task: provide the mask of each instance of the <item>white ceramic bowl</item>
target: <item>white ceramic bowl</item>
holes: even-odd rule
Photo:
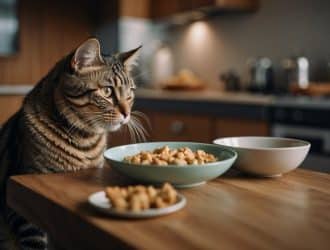
[[[215,139],[213,143],[235,150],[238,154],[238,158],[234,166],[238,169],[256,175],[268,177],[278,176],[282,174],[290,171],[298,167],[302,163],[310,149],[310,143],[305,141],[295,139],[274,137],[230,137]]]

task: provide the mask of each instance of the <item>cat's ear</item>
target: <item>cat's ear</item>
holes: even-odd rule
[[[101,55],[100,48],[100,44],[98,40],[94,38],[90,38],[78,47],[75,52],[73,56],[71,61],[71,65],[74,70],[79,73],[84,73],[96,70],[103,65],[104,65],[104,62]]]
[[[118,57],[121,62],[122,62],[125,67],[125,68],[127,71],[131,71],[132,67],[135,65],[136,65],[137,60],[139,56],[139,50],[141,49],[142,45],[132,50],[125,52],[119,54]]]

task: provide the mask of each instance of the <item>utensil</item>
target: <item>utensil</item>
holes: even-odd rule
[[[245,172],[260,176],[269,177],[279,176],[296,168],[302,163],[310,149],[310,142],[294,139],[275,137],[229,137],[227,138],[214,139],[213,143],[232,149],[236,150],[238,154],[238,159],[235,165],[236,168]]]
[[[102,212],[108,214],[112,216],[124,218],[130,218],[135,219],[148,218],[161,216],[173,213],[183,208],[186,204],[186,198],[182,194],[178,194],[178,201],[174,204],[165,208],[149,209],[138,212],[128,211],[123,211],[117,210],[113,208],[104,191],[100,191],[90,195],[88,198],[88,203],[97,209]]]
[[[237,154],[235,151],[217,145],[192,142],[152,142],[150,143],[140,143],[114,147],[107,150],[104,154],[105,158],[110,164],[113,169],[128,177],[138,180],[145,183],[158,184],[169,182],[176,187],[181,188],[185,188],[197,186],[203,184],[207,181],[215,178],[221,175],[229,169],[237,158]],[[157,148],[160,148],[167,145],[171,148],[176,148],[187,147],[194,151],[200,149],[212,154],[218,158],[218,161],[201,165],[190,165],[184,166],[170,165],[166,166],[146,165],[137,165],[128,163],[123,161],[124,157],[134,155],[143,151],[152,151]]]

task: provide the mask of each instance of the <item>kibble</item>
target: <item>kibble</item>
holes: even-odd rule
[[[169,206],[177,202],[177,192],[170,183],[166,183],[159,189],[155,188],[152,186],[148,186],[148,187],[140,185],[136,186],[120,187],[107,187],[105,190],[106,197],[110,200],[113,208],[122,211],[128,211],[139,212],[151,208],[161,208]]]
[[[212,154],[207,153],[203,150],[198,150],[194,153],[189,147],[183,147],[176,149],[171,149],[167,146],[163,146],[165,147],[157,148],[153,151],[143,151],[135,155],[125,157],[124,160],[125,162],[138,165],[155,165],[159,166],[176,165],[180,166],[189,165],[201,165],[217,161],[217,158]]]

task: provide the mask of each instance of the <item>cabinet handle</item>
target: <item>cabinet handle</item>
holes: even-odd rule
[[[170,125],[170,129],[171,133],[177,135],[182,134],[185,128],[185,126],[184,122],[177,120],[175,121],[173,121]]]

